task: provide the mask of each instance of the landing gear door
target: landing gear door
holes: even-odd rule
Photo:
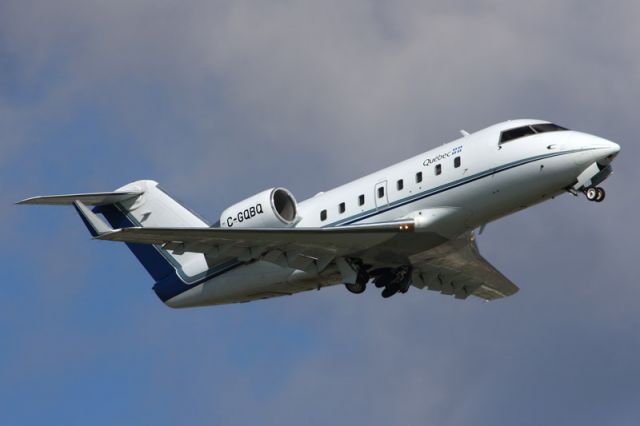
[[[387,182],[386,180],[380,182],[375,185],[374,194],[375,204],[377,209],[385,208],[388,204],[388,199]]]

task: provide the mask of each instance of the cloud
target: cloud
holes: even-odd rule
[[[0,210],[3,234],[12,238],[2,251],[10,266],[12,285],[2,314],[22,338],[3,330],[11,349],[3,355],[19,400],[41,387],[36,404],[44,405],[45,396],[60,395],[54,414],[76,397],[102,401],[126,418],[168,423],[172,420],[281,423],[414,423],[467,424],[578,422],[624,424],[637,417],[637,326],[634,221],[638,203],[633,183],[638,181],[635,115],[638,97],[637,4],[626,0],[615,4],[541,1],[522,4],[501,1],[387,2],[114,1],[89,3],[67,0],[56,2],[4,2],[0,9],[0,124],[3,152],[3,181],[16,182],[1,195],[6,204],[42,190],[110,190],[132,178],[152,177],[211,216],[241,198],[269,186],[287,185],[300,199],[457,137],[457,129],[475,130],[498,121],[525,116],[549,119],[621,142],[623,150],[607,183],[608,201],[598,206],[567,195],[490,225],[480,239],[481,251],[523,289],[517,296],[497,303],[461,302],[418,290],[384,302],[373,290],[357,299],[336,288],[255,304],[189,311],[164,311],[148,290],[149,283],[123,247],[82,246],[80,233],[64,231],[80,224],[44,210]],[[74,262],[85,265],[74,278]],[[64,370],[73,366],[76,372],[66,379]]]
[[[638,59],[628,54],[625,41],[637,34],[628,19],[630,8],[577,7],[575,3],[560,5],[544,2],[525,7],[490,1],[471,7],[465,2],[454,2],[446,6],[402,1],[391,6],[378,2],[218,2],[188,2],[179,6],[171,2],[103,2],[89,6],[81,2],[70,1],[34,8],[14,3],[6,32],[16,53],[32,69],[55,68],[60,76],[55,85],[62,103],[93,102],[119,114],[117,126],[125,126],[145,147],[142,153],[169,171],[177,165],[193,165],[171,176],[183,190],[189,181],[222,180],[249,162],[259,173],[273,173],[273,165],[254,161],[276,152],[287,170],[313,180],[318,189],[369,171],[406,156],[451,139],[460,126],[473,130],[503,119],[521,116],[548,116],[580,125],[580,116],[607,115],[601,101],[613,93],[631,100],[639,88],[626,86],[619,74],[637,71]],[[321,168],[339,172],[309,172],[303,165],[313,157]],[[562,18],[577,8],[580,20]],[[600,26],[589,25],[596,15],[602,20]],[[39,32],[28,31],[37,24]],[[359,153],[368,152],[364,162]]]

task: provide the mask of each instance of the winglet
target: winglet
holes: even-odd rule
[[[100,219],[84,204],[80,201],[77,200],[73,202],[74,207],[80,216],[89,231],[94,238],[114,230],[108,226]]]

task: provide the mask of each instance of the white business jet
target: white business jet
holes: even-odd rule
[[[292,294],[342,283],[353,293],[363,293],[370,282],[382,290],[383,298],[406,292],[412,286],[464,299],[471,295],[487,300],[513,295],[519,289],[479,254],[473,231],[492,221],[567,192],[575,195],[584,194],[589,201],[602,202],[606,192],[599,186],[612,172],[611,163],[621,148],[616,143],[581,132],[569,130],[544,120],[520,120],[503,122],[471,134],[462,130],[462,138],[298,203],[288,189],[270,188],[223,210],[219,222],[212,225],[167,194],[155,181],[145,180],[130,183],[113,192],[60,195],[29,198],[18,204],[72,204],[95,239],[125,242],[153,278],[155,292],[168,306],[177,308],[235,303]]]

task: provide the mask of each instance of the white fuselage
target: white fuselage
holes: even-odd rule
[[[536,134],[499,145],[500,134],[503,130],[525,124],[546,123],[533,120],[518,120],[498,124],[461,138],[374,173],[308,199],[298,204],[300,220],[296,227],[326,227],[357,223],[379,222],[410,217],[442,209],[455,212],[441,233],[448,239],[494,220],[565,192],[582,172],[596,162],[606,163],[619,150],[618,146],[602,138],[575,131],[562,131]],[[304,290],[340,283],[340,276],[333,267],[318,274],[312,274],[261,261],[257,261],[231,270],[177,296],[166,303],[171,306],[181,307],[235,302]],[[407,258],[430,249],[442,242],[415,232],[409,245],[405,242],[395,251],[402,251]]]

